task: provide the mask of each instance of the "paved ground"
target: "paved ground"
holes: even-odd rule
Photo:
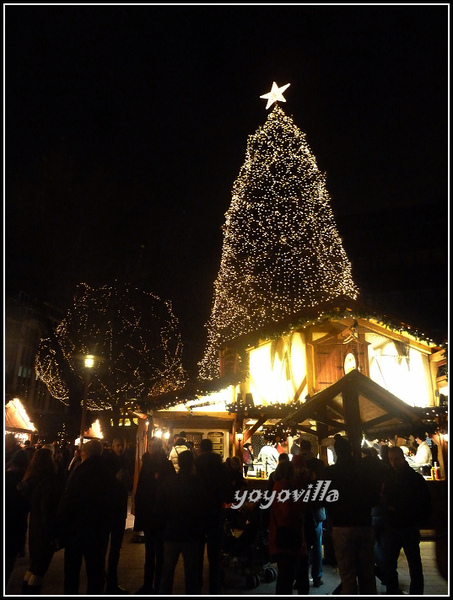
[[[119,584],[133,594],[139,589],[143,582],[144,544],[136,541],[137,535],[132,531],[133,521],[133,516],[129,515],[126,525],[126,529],[119,567]],[[247,588],[246,570],[232,560],[228,560],[225,570],[224,590],[223,596],[248,595],[275,595],[275,581],[267,583],[261,578],[258,586],[252,589]],[[421,548],[425,579],[425,596],[449,596],[449,583],[439,575],[436,564],[434,541],[422,541]],[[62,595],[63,589],[63,562],[64,550],[55,554],[45,580],[42,592],[44,596]],[[334,567],[325,565],[323,578],[324,584],[318,588],[311,587],[309,595],[331,595],[339,583],[339,575]],[[8,589],[3,593],[8,596],[20,595],[21,583],[28,564],[28,557],[18,558]],[[407,564],[403,553],[399,560],[400,588],[407,593],[409,588],[409,580]],[[173,595],[184,595],[184,579],[182,561],[178,565],[174,584]],[[378,583],[378,594],[385,594],[385,588]],[[85,581],[82,572],[82,582],[81,591],[83,596]],[[206,576],[203,593],[207,594]]]

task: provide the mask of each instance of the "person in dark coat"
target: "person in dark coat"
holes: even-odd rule
[[[14,454],[22,449],[14,434],[8,432],[5,436],[5,443],[4,447],[5,453],[5,470],[11,466]]]
[[[112,442],[112,450],[103,454],[107,465],[115,477],[116,485],[117,501],[121,509],[112,525],[110,533],[110,545],[108,553],[106,584],[106,594],[112,595],[119,594],[127,594],[130,592],[118,585],[118,567],[124,534],[127,515],[128,503],[128,491],[131,486],[132,480],[132,476],[129,470],[129,464],[125,455],[126,441],[124,438],[115,438]]]
[[[326,520],[326,512],[324,506],[319,506],[313,509],[313,515],[315,528],[310,551],[311,574],[313,581],[313,587],[319,587],[324,584],[322,578],[323,574],[322,556],[323,552],[322,548],[323,542],[323,525]],[[326,466],[322,460],[314,456],[310,440],[302,438],[299,442],[300,453],[295,456],[301,456],[303,459],[307,468],[313,472],[317,480],[324,479],[324,475]]]
[[[337,458],[335,464],[327,467],[325,473],[325,479],[331,481],[331,489],[338,490],[338,500],[326,504],[326,509],[331,519],[332,527],[332,536],[341,582],[341,593],[345,595],[376,595],[375,565],[374,552],[374,532],[372,526],[372,508],[376,503],[376,493],[375,482],[370,480],[367,470],[353,456],[351,443],[345,438],[337,434],[334,447]]]
[[[366,448],[362,448],[362,466],[368,474],[368,479],[375,484],[375,503],[372,508],[372,524],[374,532],[375,542],[374,548],[375,554],[375,574],[384,584],[383,568],[382,563],[383,559],[382,552],[382,534],[385,530],[387,526],[387,509],[381,503],[381,492],[384,482],[391,475],[392,469],[390,464],[380,459],[376,449],[371,447]]]
[[[306,540],[304,522],[304,507],[301,500],[295,502],[291,494],[297,488],[295,467],[293,461],[285,460],[279,463],[275,472],[275,482],[273,488],[277,497],[286,497],[285,501],[274,500],[270,508],[268,542],[269,554],[272,561],[277,563],[278,571],[275,590],[276,595],[292,595],[295,581],[298,594],[309,594],[308,571],[308,548]]]
[[[29,463],[27,451],[22,450],[15,453],[11,460],[10,467],[6,470],[5,477],[5,493],[4,497],[5,501],[5,527],[4,531],[5,541],[5,585],[7,586],[14,568],[15,562],[17,557],[25,548],[28,520],[29,507],[26,497],[16,488],[24,476]]]
[[[225,478],[229,481],[231,486],[234,494],[237,491],[242,489],[245,483],[241,461],[236,455],[232,457],[228,457],[223,464],[223,467],[225,471]]]
[[[243,446],[243,454],[242,458],[243,466],[244,476],[247,476],[247,473],[249,468],[253,468],[253,459],[254,461],[253,449],[252,445],[250,442],[246,442]]]
[[[206,512],[205,502],[206,498],[199,476],[193,471],[194,455],[190,450],[185,450],[178,455],[179,469],[178,473],[168,478],[162,485],[157,494],[157,512],[164,528],[164,557],[161,581],[159,591],[159,595],[171,595],[173,590],[174,572],[181,553],[184,562],[185,590],[186,594],[200,595],[202,588],[199,576],[201,554],[200,549],[203,537],[203,522]]]
[[[164,523],[157,513],[157,497],[158,491],[164,482],[170,477],[176,475],[173,464],[167,457],[162,440],[158,438],[152,438],[149,443],[148,452],[143,455],[141,468],[135,494],[135,519],[134,528],[139,531],[143,531],[145,539],[144,583],[137,593],[149,595],[159,593],[163,562],[163,547]]]
[[[392,472],[383,485],[381,499],[381,503],[387,510],[387,526],[382,533],[381,543],[383,575],[386,586],[386,593],[392,595],[399,594],[397,563],[401,549],[403,549],[407,559],[410,575],[410,582],[409,595],[424,595],[424,581],[423,570],[420,553],[420,523],[430,515],[432,509],[430,493],[424,477],[409,466],[400,447],[389,447],[388,454]]]
[[[47,572],[54,554],[57,549],[57,530],[56,511],[63,489],[63,480],[59,478],[51,449],[41,448],[35,452],[22,480],[17,487],[27,500],[29,509],[28,543],[30,563],[24,578],[22,589],[22,594],[36,595],[40,594],[44,578]]]
[[[203,543],[200,553],[200,586],[202,582],[204,555],[204,548],[206,548],[209,565],[209,594],[219,594],[221,589],[221,557],[226,505],[234,502],[234,495],[233,488],[223,465],[221,456],[213,451],[213,445],[211,439],[203,439],[200,443],[199,453],[195,460],[195,468],[200,480],[207,503],[203,521],[204,528]]]
[[[103,445],[99,440],[91,440],[83,444],[81,451],[82,462],[71,474],[59,505],[58,518],[61,541],[65,548],[64,563],[64,595],[79,595],[80,571],[84,558],[87,577],[87,595],[104,594],[105,576],[105,562],[110,530],[113,522],[122,512],[122,507],[117,504],[116,479],[102,457]]]

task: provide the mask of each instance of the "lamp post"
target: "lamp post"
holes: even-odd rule
[[[86,414],[87,408],[87,400],[89,383],[89,379],[90,371],[94,365],[94,356],[89,354],[84,357],[85,378],[84,385],[84,390],[82,408],[82,413],[80,431],[79,441],[79,445],[82,446],[84,437],[85,425]]]

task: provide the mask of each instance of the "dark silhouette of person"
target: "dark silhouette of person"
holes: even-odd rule
[[[327,467],[325,473],[325,479],[331,481],[331,489],[338,489],[338,499],[334,502],[326,503],[326,509],[331,518],[332,528],[332,538],[341,581],[341,593],[345,595],[373,595],[377,594],[375,575],[374,542],[374,532],[372,526],[371,511],[376,502],[374,482],[370,481],[360,463],[353,456],[351,444],[347,439],[337,434],[335,439],[334,447],[337,458],[335,464]]]
[[[313,509],[314,529],[311,547],[309,554],[311,567],[311,574],[313,581],[313,587],[319,587],[324,584],[322,578],[323,574],[322,556],[323,552],[322,548],[323,542],[323,525],[326,520],[326,512],[324,506],[319,506]],[[317,480],[322,480],[324,477],[326,466],[322,460],[314,456],[310,440],[303,438],[299,440],[300,453],[296,456],[302,456],[305,462],[306,467],[313,472]]]
[[[125,524],[127,516],[128,502],[128,494],[132,484],[132,476],[129,470],[129,463],[125,455],[126,441],[124,438],[115,438],[112,442],[112,451],[104,453],[106,464],[114,476],[116,481],[116,491],[117,497],[116,501],[121,508],[121,513],[119,510],[110,532],[110,545],[108,553],[106,584],[106,593],[111,595],[120,594],[127,594],[130,592],[118,585],[118,567],[125,528]]]
[[[103,443],[98,440],[90,440],[81,447],[81,464],[74,470],[69,478],[58,508],[58,518],[61,541],[64,548],[64,595],[79,595],[81,565],[84,559],[87,578],[87,595],[100,595],[104,594],[105,578],[105,565],[109,536],[113,522],[122,514],[123,508],[117,503],[117,483],[103,456]]]
[[[24,449],[15,453],[11,459],[9,468],[5,472],[4,514],[5,559],[5,586],[7,587],[17,559],[18,555],[23,552],[25,547],[28,523],[29,506],[26,498],[17,488],[17,486],[23,478],[29,463],[28,454]]]
[[[164,524],[157,511],[157,495],[160,488],[167,479],[176,474],[173,464],[167,457],[162,440],[158,438],[152,438],[148,446],[148,451],[142,456],[142,467],[140,471],[135,494],[135,518],[134,529],[143,531],[145,540],[144,584],[136,593],[150,595],[159,593],[163,562],[163,548]]]
[[[22,594],[36,595],[40,594],[44,579],[54,554],[57,549],[57,528],[56,511],[63,489],[63,480],[58,476],[57,469],[53,456],[53,451],[44,447],[35,452],[22,480],[17,487],[27,500],[29,508],[28,543],[30,564],[24,578],[22,589]]]
[[[362,448],[362,466],[367,473],[367,477],[375,486],[375,503],[372,508],[372,525],[374,532],[375,542],[374,546],[375,560],[375,575],[384,583],[383,569],[382,564],[382,534],[387,526],[387,510],[380,502],[380,498],[382,487],[385,481],[391,473],[391,468],[390,463],[381,460],[376,449],[372,447]]]
[[[180,453],[188,449],[194,452],[193,444],[188,441],[186,437],[186,432],[182,431],[178,435],[174,437],[173,445],[169,452],[169,458],[172,462],[176,473],[178,472],[179,468],[179,464],[178,457]]]
[[[276,496],[270,507],[268,544],[270,559],[277,564],[277,575],[275,593],[279,595],[292,595],[295,581],[298,594],[308,594],[309,590],[308,573],[308,548],[306,543],[303,506],[301,501],[293,501],[292,492],[297,488],[295,468],[293,461],[285,460],[279,463],[275,472],[275,482],[273,488]]]
[[[11,461],[14,454],[22,449],[18,441],[13,433],[5,433],[5,443],[4,447],[5,451],[5,468],[7,469],[11,465]]]
[[[239,490],[241,490],[245,483],[241,461],[236,455],[232,457],[228,457],[223,464],[223,467],[225,471],[225,475],[231,486],[233,491],[233,493]]]
[[[410,578],[409,595],[424,595],[424,581],[423,570],[420,552],[420,523],[430,515],[432,509],[430,493],[424,477],[409,465],[400,446],[389,447],[388,455],[392,470],[391,474],[383,484],[381,499],[382,504],[387,510],[387,517],[388,523],[382,534],[381,542],[383,574],[386,587],[386,593],[391,595],[399,594],[397,563],[401,549],[403,549],[408,563]]]
[[[184,558],[185,594],[197,595],[201,593],[201,587],[199,575],[200,561],[201,556],[200,549],[203,537],[203,521],[205,513],[205,494],[200,479],[194,469],[194,454],[189,450],[185,450],[178,455],[179,467],[178,473],[167,478],[160,488],[157,493],[157,512],[164,528],[163,564],[161,580],[159,590],[160,595],[172,595],[175,569],[180,555]]]
[[[253,467],[253,462],[254,458],[252,445],[250,442],[246,442],[243,446],[243,453],[242,457],[244,476],[247,476],[248,469]]]
[[[205,546],[209,565],[209,594],[220,594],[222,573],[221,568],[221,557],[226,505],[231,504],[234,500],[234,494],[231,482],[226,475],[226,471],[223,465],[221,456],[213,451],[213,445],[211,439],[203,439],[200,443],[199,453],[195,460],[195,466],[196,472],[200,479],[206,503],[203,521],[203,542],[200,552],[200,566],[199,579],[202,586],[203,565]]]

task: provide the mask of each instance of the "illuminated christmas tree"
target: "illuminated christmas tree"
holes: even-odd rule
[[[70,413],[77,417],[81,411],[80,407],[85,389],[87,410],[117,410],[129,399],[144,400],[148,397],[178,389],[184,385],[186,378],[182,365],[182,345],[178,321],[172,312],[171,304],[152,294],[124,285],[106,286],[94,289],[85,284],[80,284],[77,289],[72,306],[52,336],[41,341],[35,363],[37,376],[43,380],[52,395],[70,407]],[[93,354],[95,363],[87,381],[83,358]]]
[[[200,366],[200,378],[211,379],[219,376],[219,350],[231,340],[309,308],[316,307],[340,296],[355,299],[359,292],[352,279],[350,263],[343,248],[336,226],[326,185],[326,176],[318,168],[305,135],[276,103],[264,125],[248,138],[245,161],[233,186],[232,197],[223,228],[223,247],[219,272],[214,285],[214,300],[210,318],[207,324],[208,336],[206,351]],[[268,99],[267,108],[277,101],[285,101],[282,94],[289,84],[280,88],[274,83],[271,92],[261,97]]]

